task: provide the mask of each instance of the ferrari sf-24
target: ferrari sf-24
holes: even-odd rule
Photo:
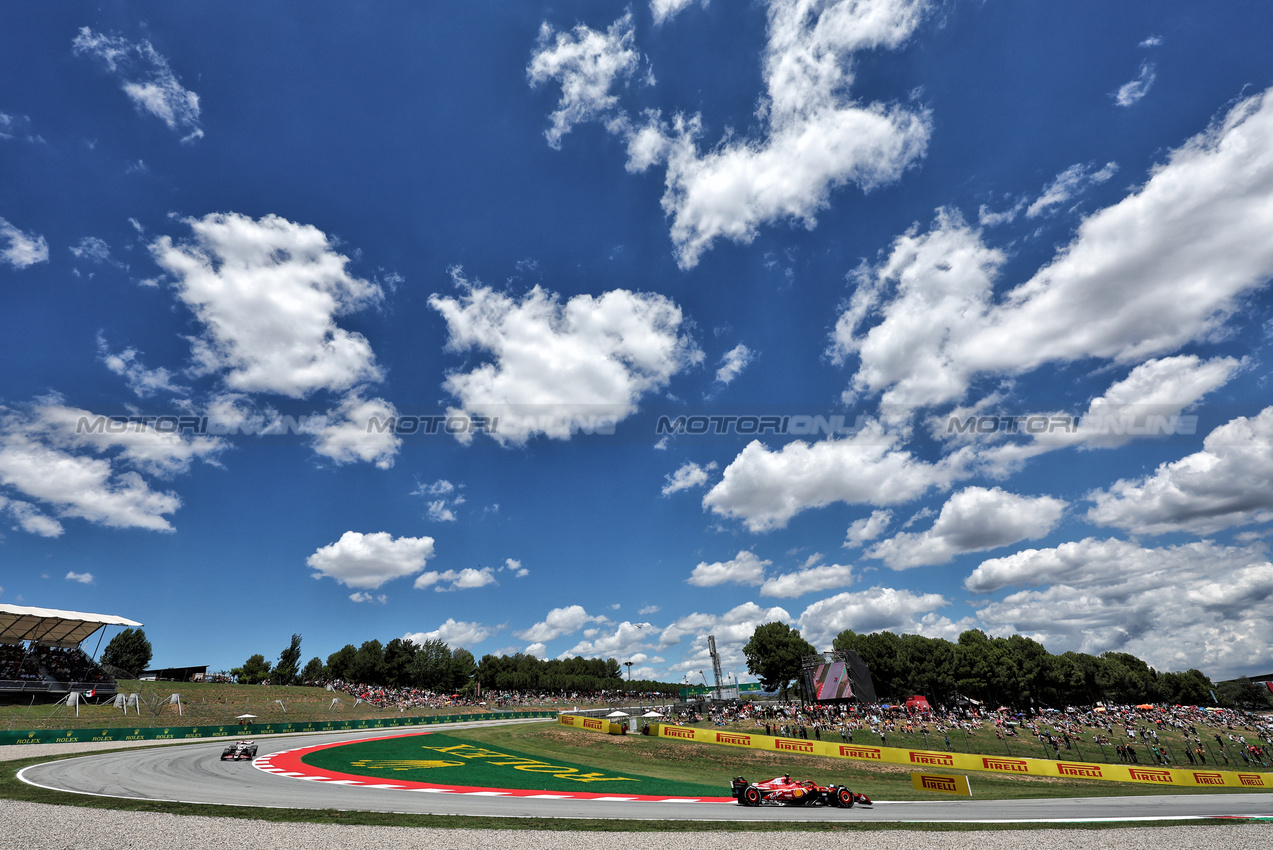
[[[808,806],[824,805],[848,808],[858,805],[872,806],[873,802],[867,795],[854,793],[848,787],[841,785],[822,786],[811,780],[793,781],[788,774],[766,781],[751,784],[743,777],[735,777],[731,783],[731,793],[741,806],[775,805]]]

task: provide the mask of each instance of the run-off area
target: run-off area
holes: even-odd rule
[[[721,787],[676,781],[627,772],[617,773],[601,765],[586,765],[554,759],[549,760],[504,748],[489,748],[482,743],[447,734],[427,733],[395,736],[355,742],[329,744],[286,751],[256,759],[256,766],[268,772],[318,781],[400,787],[406,790],[440,790],[461,793],[506,793],[512,796],[560,795],[579,799],[624,797],[639,800],[683,800],[731,802],[726,785]]]

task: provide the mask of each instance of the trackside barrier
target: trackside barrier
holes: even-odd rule
[[[194,739],[231,736],[248,737],[257,735],[360,730],[514,718],[551,718],[556,716],[556,711],[536,711],[532,712],[493,712],[453,715],[384,718],[341,721],[322,721],[182,727],[133,727],[64,729],[0,732],[0,745]]]
[[[907,765],[919,770],[984,771],[1044,777],[1066,777],[1189,787],[1240,787],[1252,789],[1273,789],[1273,774],[1249,772],[1184,769],[1122,764],[1099,764],[1027,758],[1008,758],[984,755],[902,749],[779,737],[661,724],[657,733],[662,738],[755,749],[773,752],[812,755],[852,760]]]
[[[602,718],[566,714],[562,714],[558,716],[558,724],[591,731],[603,732],[614,735],[624,734],[621,724],[612,722]]]

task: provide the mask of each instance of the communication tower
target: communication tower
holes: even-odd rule
[[[718,701],[723,699],[721,682],[723,677],[720,660],[713,635],[709,635],[708,640],[709,651],[711,656],[714,675],[715,689],[715,697]]]

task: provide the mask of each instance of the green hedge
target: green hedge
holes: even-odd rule
[[[339,731],[416,726],[430,724],[478,721],[514,717],[554,718],[557,712],[549,711],[507,712],[371,719],[266,723],[262,724],[179,727],[118,727],[110,728],[50,729],[0,732],[0,745],[194,739],[221,737],[248,737],[256,735]]]

